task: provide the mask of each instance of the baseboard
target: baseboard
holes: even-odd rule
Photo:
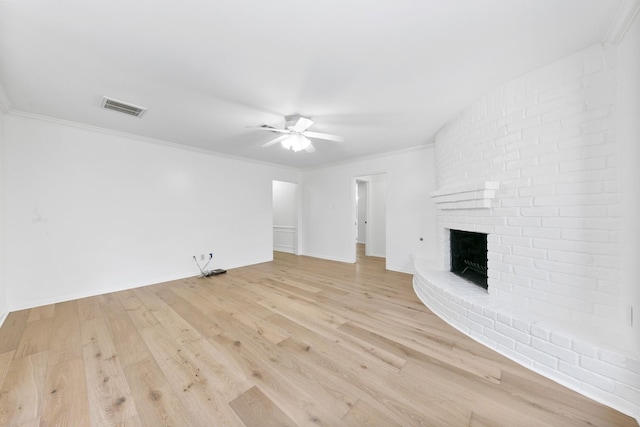
[[[386,258],[386,255],[384,254],[375,253],[375,252],[370,253],[366,253],[366,250],[365,252],[365,256],[368,256],[382,258]]]
[[[9,312],[43,306],[68,301],[95,296],[153,285],[171,281],[184,279],[192,277],[198,277],[191,271],[180,274],[151,278],[150,281],[131,282],[117,287],[96,289],[72,294],[61,295],[20,303],[8,308]],[[253,260],[252,263],[235,265],[235,264],[220,266],[227,270],[235,268],[269,262],[273,260],[271,250],[270,252],[271,256],[260,259]]]
[[[155,279],[153,282],[135,282],[113,288],[105,289],[96,289],[85,292],[82,292],[39,299],[21,303],[14,306],[10,307],[10,311],[15,311],[34,308],[37,307],[85,298],[107,294],[161,283],[193,277],[193,273],[186,275],[180,275],[163,277]]]
[[[387,270],[397,272],[404,273],[412,275],[414,274],[414,269],[412,268],[404,268],[395,266],[387,265],[386,268]]]
[[[276,251],[294,254],[295,252],[294,248],[290,246],[288,246],[274,245],[274,246],[273,250]]]
[[[353,264],[355,261],[355,259],[348,259],[336,257],[325,255],[307,252],[303,253],[300,254],[300,255],[317,258],[333,261]]]

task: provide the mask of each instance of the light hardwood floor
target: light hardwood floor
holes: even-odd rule
[[[638,426],[634,420],[566,389],[519,366],[457,332],[431,313],[414,295],[410,275],[384,271],[384,259],[360,257],[356,265],[276,253],[274,262],[230,270],[225,276],[186,279],[11,313],[0,330],[0,426],[104,426],[108,425],[145,426],[279,426],[312,425],[337,426]]]

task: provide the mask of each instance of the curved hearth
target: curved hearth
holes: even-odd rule
[[[426,260],[415,259],[413,285],[417,296],[430,310],[452,326],[479,342],[518,363],[565,386],[595,400],[628,414],[636,414],[639,408],[632,402],[640,402],[640,361],[632,356],[613,349],[604,349],[558,328],[558,326],[523,313],[512,311],[496,302],[494,298],[483,289],[450,272],[438,270],[435,264]],[[621,390],[625,390],[626,399],[620,397]]]

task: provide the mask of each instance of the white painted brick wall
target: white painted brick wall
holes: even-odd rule
[[[611,280],[618,268],[619,234],[617,216],[620,202],[616,183],[617,148],[615,138],[615,71],[613,57],[605,48],[594,46],[507,83],[489,93],[441,130],[436,138],[436,159],[438,190],[496,180],[501,185],[491,209],[466,209],[462,218],[457,211],[440,209],[438,217],[442,234],[451,228],[475,231],[482,229],[497,237],[498,246],[490,245],[489,268],[503,274],[489,276],[489,294],[499,288],[495,296],[509,302],[522,301],[528,309],[539,308],[541,317],[566,322],[586,322],[585,329],[617,327],[624,318],[618,288],[598,284]],[[524,286],[519,277],[534,279]],[[584,293],[574,292],[573,288],[590,290]],[[491,255],[493,249],[500,257]]]
[[[438,209],[438,237],[441,249],[435,269],[449,269],[449,229],[488,232],[488,293],[449,273],[416,266],[414,289],[422,301],[443,319],[475,339],[520,363],[587,395],[630,414],[640,413],[640,359],[620,343],[616,331],[625,327],[625,302],[621,294],[619,257],[620,251],[621,196],[618,192],[618,146],[615,135],[616,87],[615,48],[594,46],[500,86],[479,100],[441,130],[436,137],[436,169],[438,193],[446,193],[449,188],[476,186],[484,182],[497,182],[501,186],[487,208],[468,206],[463,209]],[[470,310],[464,307],[466,298],[474,300]]]

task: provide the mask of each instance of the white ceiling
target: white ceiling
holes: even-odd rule
[[[305,169],[361,157],[411,148],[431,143],[437,130],[485,92],[507,80],[593,44],[602,42],[624,0],[333,0],[249,0],[170,1],[164,0],[5,0],[0,2],[0,84],[6,93],[4,104],[7,109],[67,120],[217,152]],[[284,116],[298,112],[317,122],[309,130],[343,135],[345,142],[317,141],[315,153],[285,151],[280,145],[262,149],[260,145],[278,135],[245,127],[264,123],[282,125]],[[103,95],[149,108],[140,119],[99,108]]]

